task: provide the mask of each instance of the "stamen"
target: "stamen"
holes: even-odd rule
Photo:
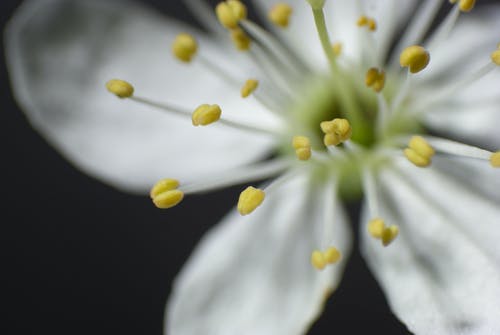
[[[378,214],[378,200],[374,177],[368,167],[363,170],[363,186],[368,207],[369,212],[372,218],[367,225],[367,229],[369,233],[373,238],[381,240],[383,246],[388,246],[397,236],[399,232],[399,228],[395,225],[387,226],[382,218],[380,218]]]
[[[308,137],[304,136],[294,136],[292,141],[292,145],[295,150],[296,155],[299,160],[306,161],[310,159],[311,155],[311,143]]]
[[[417,73],[425,69],[428,64],[430,60],[430,56],[426,49],[422,47],[417,45],[412,46],[408,47],[403,50],[400,55],[400,65],[403,67],[408,67],[411,73]]]
[[[211,105],[207,104],[202,104],[193,111],[192,116],[192,125],[197,126],[201,125],[203,126],[211,124],[219,120],[222,112],[220,107],[216,104]]]
[[[244,98],[248,97],[251,94],[257,89],[259,83],[258,80],[254,79],[248,79],[245,83],[243,87],[241,89],[241,97]]]
[[[240,28],[236,28],[230,31],[231,39],[233,43],[237,50],[244,51],[246,51],[250,49],[251,45],[251,40],[249,36],[241,29]]]
[[[460,0],[458,5],[459,7],[462,12],[469,12],[474,8],[476,0]],[[453,3],[456,3],[457,0],[452,0],[449,2]]]
[[[132,85],[126,81],[117,79],[112,79],[107,82],[106,85],[107,90],[115,95],[120,98],[128,98],[132,96],[134,92],[134,89]]]
[[[195,55],[197,51],[198,47],[197,42],[193,36],[189,34],[185,33],[181,33],[175,38],[172,44],[172,51],[176,58],[183,62],[189,63]]]
[[[371,87],[376,93],[381,92],[385,85],[385,72],[376,68],[370,68],[367,72],[365,78],[365,83],[367,87]]]
[[[407,157],[410,162],[419,167],[426,167],[431,164],[431,160],[435,153],[434,148],[423,138],[419,136],[413,136],[410,141],[407,148],[404,151],[405,156]]]
[[[500,66],[500,45],[497,50],[491,53],[491,59],[493,63],[499,66]]]
[[[500,168],[500,151],[498,151],[496,152],[491,154],[490,159],[490,163],[492,167],[496,168]]]
[[[375,20],[372,18],[363,15],[359,17],[359,18],[357,21],[357,25],[360,27],[367,26],[369,30],[373,32],[374,31],[377,29],[377,25]]]
[[[316,250],[312,252],[311,257],[311,264],[318,270],[323,270],[326,266],[326,260],[325,260],[322,252],[318,250]]]
[[[155,206],[161,209],[167,209],[175,206],[181,202],[184,196],[183,192],[177,189],[179,186],[179,182],[174,179],[162,179],[154,185],[150,192],[150,196]]]
[[[257,207],[261,205],[265,197],[265,193],[262,190],[249,186],[240,194],[239,199],[237,206],[238,212],[242,215],[247,215],[253,212]]]
[[[431,147],[432,151],[427,148],[421,149],[419,150],[428,150],[428,152],[423,152],[424,157],[432,153],[434,150],[440,153],[448,154],[467,158],[484,160],[485,161],[489,161],[494,168],[498,162],[499,156],[498,152],[493,152],[472,146],[458,142],[442,138],[436,137],[426,136],[424,141]],[[422,137],[418,137],[422,139]]]
[[[329,264],[334,264],[338,262],[341,258],[341,254],[339,250],[333,246],[328,248],[323,252],[319,250],[314,250],[311,254],[311,264],[318,270],[322,270]]]
[[[291,6],[285,3],[278,3],[272,7],[268,14],[268,17],[271,22],[280,27],[284,28],[288,27],[290,17],[293,11]]]
[[[218,4],[215,10],[217,17],[220,23],[226,28],[231,30],[237,28],[239,21],[246,18],[247,14],[247,10],[245,5],[238,0],[228,0]]]
[[[320,123],[321,130],[325,133],[324,142],[325,146],[335,146],[346,141],[350,139],[352,135],[352,127],[347,119],[336,118],[330,121],[324,121]]]
[[[343,48],[343,47],[342,43],[338,42],[337,42],[333,44],[332,47],[334,53],[337,57],[341,55]]]

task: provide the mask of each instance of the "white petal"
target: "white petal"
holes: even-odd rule
[[[422,93],[421,100],[425,99],[427,94],[430,96],[445,85],[452,85],[457,82],[463,77],[473,73],[490,62],[490,54],[495,48],[500,39],[500,5],[482,10],[474,11],[470,14],[461,16],[460,20],[448,39],[441,44],[431,55],[431,61],[428,68],[422,73],[422,81],[419,89]],[[426,123],[431,129],[487,146],[500,146],[500,133],[496,125],[500,122],[498,87],[500,83],[500,72],[496,70],[474,83],[462,89],[443,103],[428,111],[426,118]]]
[[[499,334],[500,328],[500,251],[498,247],[500,207],[498,201],[493,201],[482,194],[483,184],[468,188],[436,169],[418,169],[405,162],[401,165],[403,176],[393,172],[387,173],[381,178],[385,195],[380,202],[382,206],[381,213],[387,224],[399,224],[400,234],[394,243],[385,248],[367,234],[365,229],[361,231],[364,255],[387,295],[393,312],[416,334],[434,335],[475,334]],[[498,185],[498,173],[495,178],[480,180]],[[447,168],[461,169],[460,161]],[[476,172],[485,171],[491,176],[486,164]],[[364,221],[369,220],[365,212]]]
[[[307,176],[300,175],[288,180],[273,190],[266,198],[262,206],[248,216],[242,217],[236,213],[231,213],[216,227],[204,237],[176,281],[168,304],[166,316],[166,334],[187,335],[209,334],[226,335],[277,335],[284,334],[288,335],[303,334],[319,314],[326,296],[338,285],[350,249],[351,237],[344,213],[334,196],[332,187],[313,185]],[[325,239],[332,242],[343,254],[342,262],[319,272],[310,265],[310,254],[314,249],[321,248]],[[325,219],[332,211],[334,220],[329,222],[325,230]]]
[[[212,127],[202,129],[191,127],[189,119],[168,115],[130,101],[122,101],[107,93],[103,85],[111,78],[120,78],[133,82],[137,94],[193,109],[203,103],[219,103],[223,109],[223,116],[239,113],[246,119],[262,120],[262,113],[250,102],[240,103],[239,87],[230,87],[198,63],[187,66],[176,61],[170,54],[170,44],[177,33],[194,30],[129,2],[85,0],[33,0],[25,3],[10,22],[6,35],[7,58],[15,95],[33,125],[59,150],[74,163],[85,171],[123,189],[142,192],[158,179],[167,176],[189,181],[203,174],[240,165],[257,158],[269,149],[269,139],[235,130]],[[218,46],[196,31],[203,53],[210,58]],[[236,63],[213,57],[214,60],[237,72]]]

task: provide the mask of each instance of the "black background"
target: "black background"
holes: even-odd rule
[[[2,203],[0,241],[1,259],[0,286],[3,291],[0,300],[6,311],[1,314],[0,334],[121,334],[161,335],[162,331],[164,306],[174,277],[203,233],[220,219],[234,204],[239,188],[197,196],[190,196],[177,207],[166,212],[155,209],[148,198],[123,194],[79,172],[45,142],[30,126],[12,98],[9,86],[2,52],[1,70],[0,154]],[[323,315],[309,334],[362,334],[369,330],[376,333],[405,335],[409,334],[390,312],[383,295],[355,248],[346,270],[342,283],[327,305]],[[147,0],[142,2],[155,6],[160,11],[190,20],[186,10],[176,1]],[[0,6],[2,26],[20,2],[19,0],[2,0]],[[356,213],[356,207],[351,206],[351,212]]]

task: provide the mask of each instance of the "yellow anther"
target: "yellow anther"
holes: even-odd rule
[[[289,25],[289,20],[293,10],[291,6],[285,3],[278,3],[273,6],[270,10],[268,14],[268,17],[271,22],[280,27],[285,28]]]
[[[259,83],[258,80],[254,79],[248,79],[245,83],[241,89],[241,97],[244,98],[248,97],[251,94],[257,89]]]
[[[463,12],[469,12],[474,8],[476,0],[460,0],[459,3],[459,9]]]
[[[218,4],[215,10],[217,17],[219,21],[225,28],[230,29],[234,29],[238,27],[238,22],[246,18],[247,16],[247,10],[245,5],[241,1],[235,0],[228,0]]]
[[[324,142],[326,146],[337,145],[350,139],[352,133],[352,129],[350,124],[347,119],[336,118],[330,121],[324,121],[320,123],[320,127],[325,134],[324,138]]]
[[[382,238],[382,234],[385,228],[385,224],[383,220],[379,218],[378,218],[370,220],[368,226],[368,230],[371,236],[378,239]]]
[[[337,42],[332,45],[332,47],[333,51],[335,55],[335,56],[339,56],[342,52],[343,47],[342,43],[338,42]]]
[[[163,179],[159,181],[153,186],[153,187],[150,192],[150,196],[152,199],[164,192],[176,189],[179,187],[179,183],[177,180],[173,179]]]
[[[326,262],[326,263],[331,264],[337,263],[340,259],[341,258],[341,254],[339,250],[334,247],[330,247],[323,253],[323,257]]]
[[[426,157],[430,158],[435,155],[435,151],[433,147],[423,138],[420,136],[413,136],[410,140],[408,147],[413,150],[418,154],[424,157]]]
[[[165,209],[175,206],[183,200],[184,194],[183,192],[177,189],[179,185],[179,181],[172,179],[162,179],[153,186],[150,193],[153,202],[158,208]]]
[[[357,21],[357,24],[359,27],[364,26],[368,23],[368,18],[365,16],[363,15],[359,17]]]
[[[309,138],[304,136],[294,136],[294,137],[292,141],[292,145],[295,150],[296,155],[299,160],[303,160],[304,161],[310,159],[311,155],[311,144]]]
[[[392,226],[386,227],[384,228],[381,238],[383,246],[387,246],[397,237],[399,233],[399,229],[398,226],[394,225],[390,225]]]
[[[413,136],[410,141],[407,148],[403,151],[408,160],[418,167],[426,167],[431,164],[431,160],[435,153],[434,148],[423,138],[419,136]]]
[[[496,168],[500,168],[500,151],[498,151],[494,153],[490,156],[490,162],[491,166]]]
[[[133,86],[129,83],[123,80],[116,79],[112,79],[107,82],[106,85],[107,90],[115,95],[120,98],[127,98],[132,96],[134,92],[134,90]]]
[[[367,71],[365,79],[365,83],[367,87],[371,87],[374,91],[378,93],[379,92],[384,88],[385,84],[385,73],[383,70],[379,70],[376,68],[371,68]]]
[[[491,53],[491,59],[493,63],[499,66],[500,66],[500,46],[497,50]]]
[[[184,62],[190,62],[197,52],[198,46],[197,42],[193,36],[189,34],[185,33],[180,33],[182,34],[177,35],[172,44],[172,51],[175,57],[180,60]]]
[[[249,214],[255,210],[263,201],[265,197],[265,193],[261,190],[250,186],[240,193],[239,200],[237,206],[238,211],[241,215],[245,215]]]
[[[403,67],[408,67],[411,73],[417,73],[423,70],[428,64],[430,60],[430,56],[427,50],[423,47],[416,45],[408,47],[403,50],[400,55],[400,65]]]
[[[316,250],[312,252],[311,257],[311,264],[318,270],[323,270],[327,264],[327,263],[324,256],[322,252],[318,250]]]
[[[241,29],[240,28],[236,28],[231,31],[231,38],[236,48],[241,51],[246,51],[250,49],[251,44],[251,40],[249,36]]]
[[[408,148],[404,149],[404,153],[406,157],[410,162],[419,167],[427,167],[431,164],[431,160],[428,158],[420,155],[412,149]]]
[[[370,31],[375,31],[377,27],[376,21],[372,18],[371,18],[363,15],[359,17],[357,21],[357,25],[360,27],[367,26]]]
[[[221,109],[218,105],[214,104],[214,105],[203,104],[198,107],[195,110],[192,114],[192,124],[195,126],[203,125],[202,126],[208,125],[215,122],[219,120],[221,115]]]

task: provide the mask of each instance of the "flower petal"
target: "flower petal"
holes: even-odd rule
[[[232,334],[286,335],[303,334],[318,315],[326,298],[338,284],[350,249],[351,238],[344,213],[334,196],[332,185],[318,187],[306,175],[298,175],[287,179],[268,194],[263,204],[247,217],[232,212],[216,227],[205,236],[176,280],[166,313],[166,333],[182,335],[207,334],[227,335]],[[310,257],[312,250],[324,247],[324,241],[332,242],[343,254],[342,262],[319,272],[311,266]],[[330,214],[334,217],[334,221],[324,221]]]
[[[192,127],[189,119],[159,112],[130,101],[121,101],[107,92],[104,87],[106,81],[116,77],[130,81],[139,95],[193,109],[203,103],[219,103],[223,110],[223,116],[238,113],[245,119],[261,122],[266,119],[250,101],[240,102],[239,87],[230,87],[197,61],[187,66],[170,57],[169,45],[178,32],[192,32],[198,36],[204,56],[212,57],[219,46],[205,36],[184,25],[161,17],[142,7],[126,1],[63,0],[32,0],[22,5],[9,24],[6,33],[7,58],[15,95],[34,127],[77,166],[117,187],[131,191],[144,191],[157,179],[167,176],[188,181],[203,174],[240,165],[260,157],[269,149],[270,139],[216,125],[202,129]],[[214,57],[214,61],[220,61],[232,71],[238,72],[237,63]]]
[[[439,92],[442,87],[449,86],[476,72],[490,62],[490,53],[494,51],[500,39],[498,32],[500,28],[500,6],[492,6],[476,10],[469,14],[462,16],[450,36],[431,53],[431,61],[428,68],[423,71],[419,89],[414,91],[423,93],[416,100],[432,99],[433,92]],[[443,102],[429,110],[426,115],[426,124],[433,130],[480,144],[488,146],[500,146],[500,133],[496,126],[500,122],[498,88],[500,84],[500,73],[496,70],[486,76],[460,90],[451,96],[445,98]]]
[[[478,190],[482,190],[484,185],[479,185],[475,188],[468,188],[436,169],[418,169],[403,162],[401,173],[387,172],[381,177],[385,196],[381,202],[381,214],[388,224],[399,224],[400,234],[394,243],[384,248],[362,230],[364,256],[386,293],[393,312],[416,334],[436,335],[457,334],[496,334],[500,332],[500,262],[498,219],[500,214],[498,202],[484,197]],[[461,169],[460,161],[448,168]],[[483,180],[498,184],[498,174],[495,179]],[[491,176],[485,163],[482,171]]]

